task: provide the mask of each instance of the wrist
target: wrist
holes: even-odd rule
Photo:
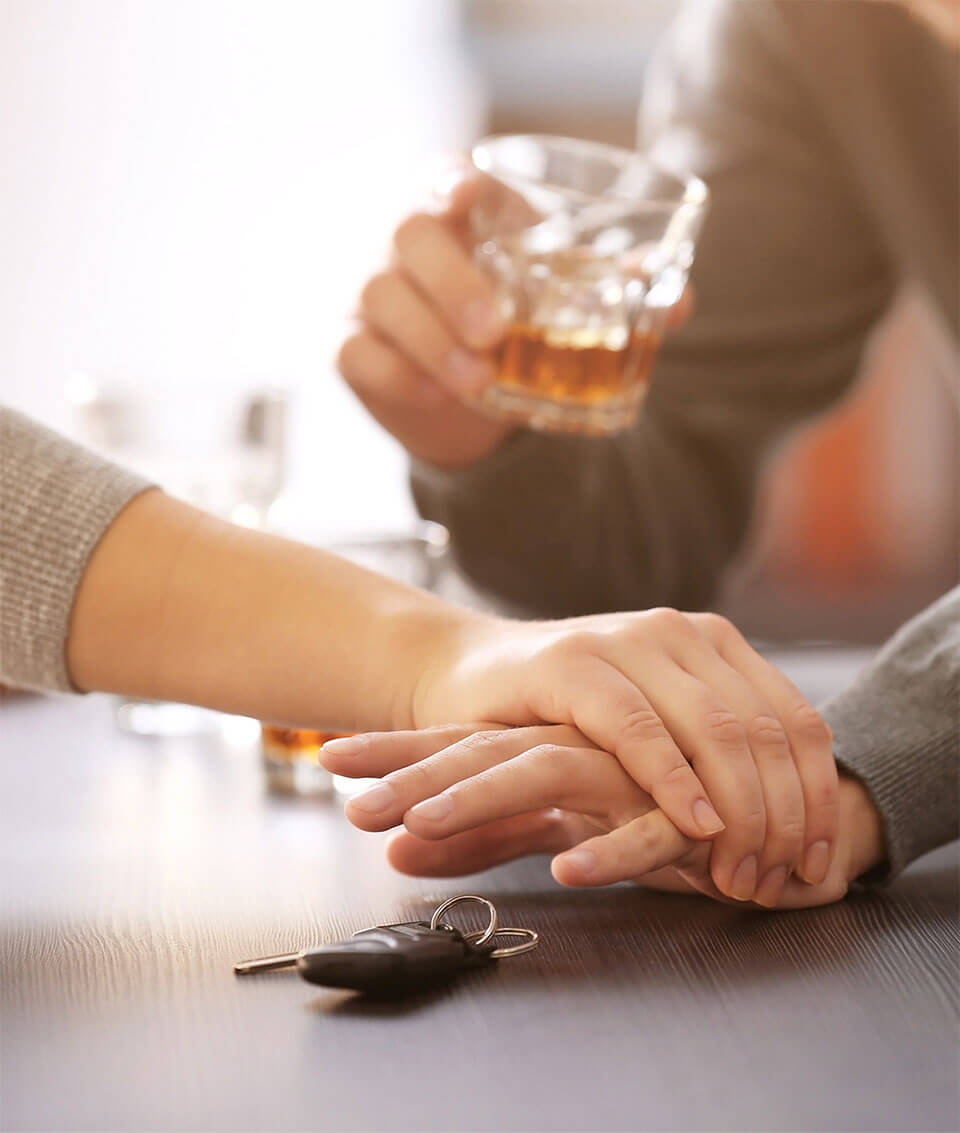
[[[496,629],[504,619],[439,602],[438,608],[416,614],[404,632],[407,641],[414,642],[401,655],[415,657],[415,664],[408,666],[410,678],[407,722],[396,727],[420,728],[484,718],[478,706],[485,669],[483,657],[485,643],[499,636]]]
[[[886,851],[881,817],[866,788],[860,780],[848,775],[841,775],[839,800],[841,830],[849,831],[849,853],[847,863],[846,881],[852,882],[883,862]]]

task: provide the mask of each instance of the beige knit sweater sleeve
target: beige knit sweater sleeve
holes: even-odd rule
[[[20,687],[71,691],[72,687],[66,665],[65,647],[76,589],[89,558],[106,529],[130,500],[151,485],[148,481],[114,465],[14,411],[0,406],[0,681]]]

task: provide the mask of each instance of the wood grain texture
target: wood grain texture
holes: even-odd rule
[[[3,869],[0,895],[3,1010],[0,1037],[0,1123],[5,1130],[674,1130],[956,1129],[959,1117],[955,1084],[958,958],[956,848],[930,856],[884,893],[859,894],[832,908],[774,916],[623,887],[582,894],[557,888],[542,860],[528,860],[461,882],[418,881],[393,875],[382,861],[380,839],[352,830],[334,805],[268,798],[251,748],[208,741],[147,741],[118,734],[105,699],[7,701],[0,722]],[[537,953],[468,975],[452,989],[405,1005],[367,1005],[345,994],[319,991],[284,973],[240,980],[230,970],[235,959],[334,939],[371,924],[425,914],[444,895],[473,890],[495,898],[505,922],[537,927],[544,939]]]

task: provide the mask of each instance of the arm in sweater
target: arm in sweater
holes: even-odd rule
[[[828,702],[821,711],[834,733],[834,751],[841,767],[863,781],[882,817],[887,859],[885,867],[873,876],[887,881],[921,854],[957,838],[960,797],[960,586],[901,628],[852,686]]]
[[[895,278],[870,216],[848,181],[832,142],[802,80],[774,5],[732,2],[702,6],[680,23],[653,73],[645,108],[644,141],[665,163],[697,171],[710,186],[712,200],[693,270],[696,310],[685,329],[668,336],[657,361],[650,394],[635,430],[604,440],[522,433],[484,460],[461,471],[416,464],[413,492],[422,513],[448,526],[458,563],[482,586],[541,615],[556,616],[665,604],[690,609],[708,604],[727,562],[741,545],[749,526],[758,471],[766,454],[792,428],[833,405],[854,380],[863,343],[891,300]]]

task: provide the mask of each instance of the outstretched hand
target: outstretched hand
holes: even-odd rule
[[[400,872],[428,876],[452,876],[478,871],[522,856],[545,852],[555,855],[551,868],[557,881],[568,886],[597,886],[627,880],[658,888],[693,891],[724,900],[710,874],[711,844],[686,839],[608,753],[595,749],[573,728],[558,726],[499,730],[479,725],[360,736],[326,745],[321,756],[325,766],[341,775],[386,775],[385,781],[347,804],[347,816],[362,830],[382,830],[405,825],[389,844],[388,859]],[[879,817],[860,783],[846,778],[840,784],[840,823],[836,851],[826,877],[813,886],[793,878],[755,894],[756,903],[768,908],[800,908],[842,899],[850,882],[878,862],[883,854]]]

